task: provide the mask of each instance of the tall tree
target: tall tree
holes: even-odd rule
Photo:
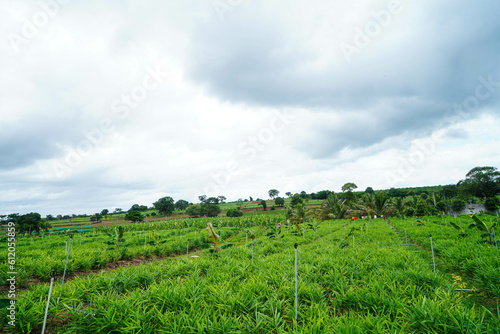
[[[292,192],[286,192],[285,195],[290,198],[291,197],[293,196]]]
[[[274,199],[275,205],[280,207],[284,206],[285,202],[285,201],[282,197],[278,197]]]
[[[215,197],[209,197],[211,198],[207,198],[201,205],[201,208],[202,214],[207,216],[208,217],[217,217],[218,215],[221,211],[219,204],[219,199]]]
[[[207,197],[206,195],[201,195],[197,197],[199,198],[197,199],[199,199],[201,203],[204,203],[206,201]]]
[[[224,202],[227,198],[224,196],[222,195],[220,195],[216,198],[218,198],[220,203],[224,203]]]
[[[141,222],[144,220],[144,217],[140,211],[130,211],[125,215],[124,219],[128,221],[131,221],[132,223]]]
[[[265,200],[261,200],[259,204],[260,205],[263,207],[263,211],[266,211],[267,205],[266,201]]]
[[[108,214],[109,214],[109,210],[107,209],[103,209],[100,214],[102,216],[106,218],[107,218]]]
[[[38,231],[39,229],[39,225],[41,221],[41,217],[39,213],[32,213],[34,212],[16,217],[16,225],[21,233],[24,232],[29,232]]]
[[[357,188],[357,185],[353,183],[345,183],[342,187],[342,191],[344,194],[344,198],[349,202],[353,201],[355,198],[355,194],[354,196],[353,190]]]
[[[175,208],[174,200],[171,196],[168,196],[160,198],[157,202],[153,203],[154,208],[162,214],[166,216],[166,215],[171,213],[173,212]]]
[[[98,223],[101,222],[102,218],[102,216],[98,213],[96,213],[90,217],[90,221],[94,223]]]
[[[303,203],[303,199],[302,198],[299,194],[295,194],[292,198],[290,204],[293,208],[294,207],[298,204],[302,204]]]
[[[276,189],[270,189],[268,192],[270,198],[273,199],[279,195],[279,191]]]
[[[185,200],[179,199],[175,204],[175,208],[181,211],[185,210],[189,205],[189,203]]]
[[[500,193],[500,172],[494,167],[475,167],[468,172],[465,179],[458,182],[457,186],[461,194],[478,197],[484,199],[493,197]]]

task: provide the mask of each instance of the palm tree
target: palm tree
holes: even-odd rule
[[[292,212],[292,216],[293,220],[297,223],[302,224],[306,221],[308,217],[312,215],[312,213],[311,209],[307,208],[303,203],[298,203],[295,207]]]
[[[376,215],[384,215],[388,209],[390,204],[389,199],[386,195],[382,193],[379,193],[374,195],[373,210]]]
[[[396,210],[398,216],[403,216],[403,215],[405,204],[402,197],[397,197],[396,198],[392,198],[391,204],[393,205]]]

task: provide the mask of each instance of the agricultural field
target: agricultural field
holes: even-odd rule
[[[104,227],[92,232],[73,235],[65,281],[61,289],[61,282],[70,235],[63,234],[42,238],[20,238],[17,245],[18,263],[23,278],[18,295],[15,333],[41,333],[48,297],[51,272],[56,271],[47,316],[48,333],[496,333],[500,333],[500,310],[498,306],[500,295],[500,251],[478,227],[468,228],[471,222],[466,215],[459,218],[447,217],[398,218],[363,220],[311,220],[303,224],[291,225],[283,216],[274,214],[231,218],[207,218],[128,225],[122,228],[123,236],[116,237],[120,227]],[[217,242],[205,228],[211,222],[220,238]],[[295,263],[297,263],[297,296],[295,292]],[[7,311],[2,308],[0,316],[6,320]],[[4,323],[3,331],[13,330]],[[483,219],[490,228],[493,223]],[[117,240],[122,240],[118,249]]]

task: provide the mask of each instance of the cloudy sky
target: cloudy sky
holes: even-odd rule
[[[442,0],[367,1],[285,0],[86,1],[52,0],[32,1],[0,0],[0,214],[37,212],[47,214],[93,213],[103,209],[128,208],[135,203],[149,206],[163,195],[195,202],[199,195],[224,195],[230,200],[252,197],[266,198],[269,188],[292,192],[328,190],[339,191],[344,182],[355,182],[361,191],[370,186],[376,189],[457,183],[473,166],[500,166],[500,3],[496,0],[470,1]]]

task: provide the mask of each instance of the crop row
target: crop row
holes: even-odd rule
[[[207,251],[195,253],[197,257],[180,256],[143,265],[78,277],[64,285],[64,291],[55,285],[49,311],[49,328],[59,332],[140,333],[263,333],[297,332],[326,333],[461,333],[465,332],[496,333],[500,323],[488,310],[467,297],[455,291],[455,283],[448,273],[434,273],[426,256],[408,252],[398,233],[394,233],[382,219],[369,222],[354,222],[348,226],[343,222],[334,221],[324,222],[314,234],[311,230],[297,237],[287,229],[276,238],[265,237],[268,231],[263,227],[253,227],[250,232],[255,236],[253,247],[244,228],[227,242],[235,243],[234,247],[222,249],[219,257]],[[18,300],[17,331],[23,333],[40,330],[48,291],[48,284],[38,284],[23,292]],[[294,243],[298,243],[298,324],[294,323]]]

